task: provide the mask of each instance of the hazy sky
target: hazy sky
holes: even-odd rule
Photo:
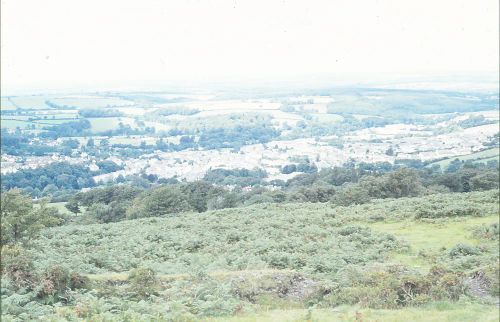
[[[215,80],[253,78],[284,78],[302,75],[356,73],[376,73],[497,71],[499,66],[498,0],[416,0],[410,1],[398,0],[292,1],[250,0],[244,1],[136,0],[1,0],[2,86],[11,87],[17,86],[62,84],[69,86],[87,83],[95,84],[113,81],[174,80]]]

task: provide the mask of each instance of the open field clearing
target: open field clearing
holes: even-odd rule
[[[109,143],[112,144],[128,144],[136,146],[138,146],[143,142],[150,145],[154,145],[158,139],[154,137],[143,137],[137,136],[133,137],[118,137],[114,136],[109,139]]]
[[[41,119],[36,119],[31,122],[37,125],[49,126],[55,124],[61,124],[72,121],[78,120],[78,118],[64,117],[66,118],[59,118],[51,119],[53,118]]]
[[[415,252],[426,249],[431,250],[437,250],[441,248],[449,248],[460,242],[466,242],[472,244],[477,244],[481,241],[472,236],[473,229],[480,225],[484,225],[493,224],[498,221],[498,215],[490,215],[485,217],[460,219],[449,219],[445,221],[433,223],[408,221],[370,224],[369,226],[377,231],[394,234],[396,236],[409,242]]]
[[[2,128],[11,129],[15,129],[18,127],[22,129],[26,129],[29,125],[30,128],[33,123],[31,121],[23,120],[16,120],[6,119],[2,118],[1,122]],[[34,125],[38,128],[40,128],[40,125]]]
[[[134,127],[135,123],[134,118],[120,117],[108,117],[104,118],[88,118],[91,124],[91,130],[96,133],[111,130],[117,129],[120,123]]]
[[[466,161],[471,160],[475,162],[486,162],[492,160],[499,160],[500,154],[500,148],[492,148],[471,154],[457,156],[453,157],[447,159],[432,163],[428,166],[436,165],[440,165],[442,169],[446,169],[451,162],[457,159],[461,161]]]
[[[271,102],[268,100],[222,100],[218,101],[217,101],[189,102],[183,102],[182,106],[192,109],[197,109],[201,111],[222,111],[227,110],[237,112],[241,110],[246,111],[250,110],[255,111],[280,110],[279,109],[281,105],[280,103]],[[171,104],[164,104],[156,105],[156,107],[167,107],[179,105],[178,103]]]
[[[55,208],[61,213],[65,215],[69,215],[73,214],[65,207],[66,202],[52,202],[47,204],[47,206]],[[34,207],[39,207],[39,204],[35,204]]]
[[[331,114],[320,114],[318,113],[314,114],[314,113],[310,115],[315,118],[320,122],[329,123],[335,123],[340,122],[344,119],[341,115]]]
[[[408,251],[392,254],[391,259],[404,265],[410,265],[424,271],[430,269],[435,263],[421,254],[435,254],[444,249],[449,249],[460,243],[466,243],[472,245],[477,245],[481,243],[481,240],[473,236],[474,229],[482,225],[486,226],[497,223],[499,219],[498,215],[493,215],[477,218],[470,218],[450,219],[435,223],[417,222],[413,221],[387,222],[371,224],[368,226],[376,231],[393,234],[395,236],[409,243],[410,247]]]
[[[151,108],[133,107],[117,107],[119,108],[114,108],[117,110],[128,116],[139,116],[143,115],[148,112],[150,112],[156,110],[156,108]]]
[[[33,126],[37,129],[41,129],[44,127],[52,125],[65,123],[77,119],[75,118],[53,119],[49,118],[45,119],[37,119],[29,120],[33,116],[13,116],[15,117],[6,116],[1,119],[2,128],[15,129],[18,127],[24,129],[28,127],[30,128]]]
[[[77,108],[101,108],[112,107],[129,106],[134,105],[134,102],[128,100],[124,100],[119,98],[106,97],[94,96],[66,96],[64,97],[59,97],[50,99],[51,102],[59,106],[69,106]]]
[[[144,124],[148,127],[154,127],[155,129],[155,131],[167,131],[171,129],[173,127],[169,125],[157,122],[148,121],[144,121]]]
[[[36,95],[32,95],[34,96],[19,96],[11,97],[11,100],[15,106],[20,108],[23,109],[48,109],[49,107],[45,102],[51,98],[48,96]]]
[[[495,307],[486,305],[465,303],[461,304],[453,303],[441,302],[419,308],[410,308],[395,310],[380,310],[346,306],[342,306],[332,309],[299,309],[295,308],[258,311],[252,314],[243,314],[230,317],[209,318],[203,321],[212,322],[272,322],[276,321],[289,322],[305,322],[309,321],[322,322],[357,322],[361,321],[366,322],[400,322],[404,321],[421,322],[469,322],[473,321],[492,322],[498,321],[499,317],[499,312]]]

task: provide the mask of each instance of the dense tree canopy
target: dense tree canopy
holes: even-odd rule
[[[17,189],[13,189],[1,194],[1,201],[0,205],[1,211],[1,242],[3,245],[17,243],[21,241],[27,241],[36,235],[42,228],[59,224],[62,220],[60,215],[55,208],[48,207],[46,201],[41,202],[37,207],[34,207],[31,198],[24,195]]]

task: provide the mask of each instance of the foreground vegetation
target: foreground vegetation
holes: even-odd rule
[[[497,301],[499,293],[498,278],[498,190],[480,192],[435,194],[421,197],[378,199],[359,205],[342,206],[334,203],[269,203],[197,213],[197,211],[104,224],[83,224],[76,219],[86,214],[63,216],[63,226],[33,230],[17,240],[4,240],[2,250],[2,321],[22,320],[165,321],[193,321],[197,320],[248,321],[302,320],[387,321],[415,320],[492,321],[498,318]],[[51,215],[46,206],[30,208],[25,210]],[[12,209],[2,208],[3,219],[10,216]],[[62,224],[48,221],[46,226]]]
[[[270,310],[260,311],[252,314],[248,314],[231,317],[208,319],[206,321],[239,322],[259,322],[284,321],[288,322],[305,321],[340,321],[353,322],[364,321],[369,322],[373,321],[396,322],[404,321],[423,322],[440,322],[444,321],[463,322],[475,321],[494,322],[498,321],[499,317],[499,313],[497,307],[480,304],[464,302],[451,303],[447,302],[438,302],[429,305],[425,305],[417,308],[407,308],[395,310],[379,309],[370,309],[358,307],[346,306],[342,306],[332,309],[292,309]]]

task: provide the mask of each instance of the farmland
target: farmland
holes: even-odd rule
[[[456,156],[465,161],[473,158],[481,162],[495,160],[495,151],[486,145],[498,131],[498,114],[492,110],[497,102],[487,95],[480,93],[468,95],[459,92],[387,91],[380,89],[348,89],[341,91],[333,90],[328,93],[299,95],[293,94],[275,96],[271,93],[253,97],[235,97],[222,92],[211,95],[195,95],[183,93],[107,93],[16,96],[2,98],[2,128],[11,131],[20,130],[37,135],[56,125],[64,126],[76,121],[89,120],[89,128],[72,133],[68,139],[77,139],[82,146],[92,137],[99,143],[104,136],[114,147],[109,156],[131,165],[126,170],[98,179],[106,181],[121,175],[136,175],[143,172],[165,178],[174,176],[189,180],[200,179],[210,167],[237,167],[243,157],[248,163],[247,168],[263,168],[270,174],[269,180],[282,178],[279,168],[305,155],[315,159],[319,168],[341,165],[350,160],[369,163],[382,162],[395,163],[399,160],[414,159],[445,168]],[[224,143],[224,138],[209,138],[224,129],[234,129],[248,126],[250,131],[273,130],[261,140],[263,144],[254,144],[259,140],[238,139],[229,146]],[[146,143],[147,154],[155,157],[146,162],[134,162],[128,158],[138,154],[142,142]],[[402,101],[416,98],[412,103],[413,115],[403,116],[408,107],[400,107]],[[75,150],[75,161],[87,163],[99,161],[88,157],[79,158]],[[194,144],[180,145],[179,140],[183,135]],[[180,146],[169,148],[158,146],[157,141]],[[451,104],[446,108],[435,107],[441,102]],[[249,155],[260,156],[260,159],[248,158]],[[461,128],[461,123],[474,125]],[[379,114],[391,110],[385,117]],[[342,107],[353,103],[353,108]],[[50,139],[44,144],[51,145]]]
[[[470,160],[474,162],[487,162],[491,160],[499,160],[500,150],[497,148],[491,148],[493,149],[488,149],[478,152],[465,155],[462,155],[432,163],[430,165],[438,165],[443,169],[447,168],[449,164],[453,161],[457,159],[461,161],[466,161]]]

